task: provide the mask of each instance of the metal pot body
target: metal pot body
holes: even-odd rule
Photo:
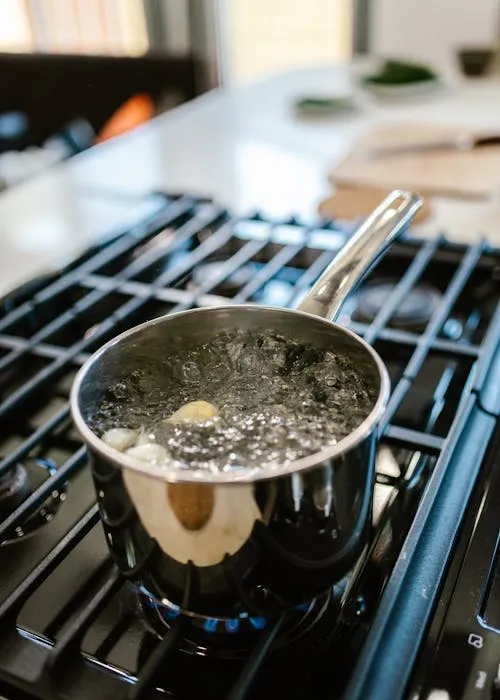
[[[104,390],[126,376],[132,369],[168,354],[170,348],[207,342],[222,331],[237,328],[258,332],[271,329],[294,341],[348,355],[370,383],[377,397],[371,412],[359,429],[329,451],[276,469],[274,473],[232,481],[175,482],[170,475],[129,468],[126,457],[108,448],[101,440],[83,430],[89,449],[95,486],[109,548],[123,574],[159,601],[168,602],[191,614],[232,618],[245,614],[267,616],[312,599],[334,582],[340,580],[352,567],[364,547],[371,518],[377,424],[388,398],[389,382],[384,365],[376,353],[358,337],[336,324],[301,312],[254,306],[216,307],[172,315],[141,326],[119,337],[96,355],[79,381],[73,408],[80,430],[97,406]]]
[[[343,302],[420,208],[420,197],[396,190],[373,212],[321,276],[296,311],[253,306],[217,307],[171,315],[136,327],[102,347],[81,369],[72,388],[71,405],[73,418],[88,447],[104,529],[111,552],[123,574],[161,603],[173,604],[182,612],[210,617],[267,616],[309,601],[349,572],[366,543],[371,517],[377,428],[389,395],[389,377],[380,357],[362,339],[332,322],[338,315]],[[125,378],[133,370],[155,362],[173,351],[210,341],[221,332],[238,329],[259,332],[271,330],[294,342],[347,355],[372,388],[373,406],[361,425],[338,443],[308,457],[278,467],[232,474],[222,473],[198,475],[140,462],[110,448],[93,433],[88,424],[105,390]]]

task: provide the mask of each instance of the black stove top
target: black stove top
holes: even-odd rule
[[[341,321],[374,345],[389,368],[393,390],[382,425],[372,532],[368,548],[351,575],[319,599],[276,618],[200,619],[183,617],[175,608],[161,608],[122,579],[110,560],[100,525],[84,449],[68,415],[68,393],[75,373],[86,357],[111,337],[139,322],[174,311],[234,301],[294,307],[349,235],[332,222],[269,221],[257,214],[238,219],[211,202],[173,195],[157,215],[85,255],[55,277],[37,280],[7,297],[0,307],[0,676],[0,696],[15,699],[160,698],[324,698],[426,698],[448,689],[451,698],[481,698],[481,694],[459,694],[483,672],[484,693],[489,693],[500,654],[498,565],[494,564],[499,520],[490,510],[481,541],[486,542],[482,564],[469,556],[470,543],[495,489],[498,453],[491,445],[500,411],[500,253],[481,241],[469,247],[438,238],[424,241],[408,238],[393,246],[344,310]],[[480,650],[468,642],[470,633],[488,640],[489,659],[453,671],[463,680],[447,687],[446,642],[458,582],[467,589],[462,595],[469,606],[452,630],[451,649]]]

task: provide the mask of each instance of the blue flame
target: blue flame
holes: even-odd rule
[[[181,615],[180,609],[176,608],[168,608],[164,613],[164,618],[168,620],[172,620],[176,618]]]
[[[264,628],[266,626],[267,622],[266,618],[262,617],[251,617],[249,618],[250,622],[254,628],[260,630]]]
[[[231,633],[235,633],[239,631],[240,623],[239,619],[235,618],[237,619],[229,619],[225,621],[225,625],[226,631]]]
[[[212,618],[207,618],[204,623],[204,628],[206,632],[212,633],[216,631],[218,624],[219,620]]]

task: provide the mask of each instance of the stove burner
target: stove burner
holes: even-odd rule
[[[217,293],[226,296],[233,296],[252,279],[255,274],[255,266],[251,264],[247,264],[237,269],[228,277],[217,285],[212,293]],[[189,289],[194,290],[199,287],[209,287],[215,282],[221,273],[222,266],[227,262],[228,258],[210,261],[196,267],[192,272],[192,279],[188,285]]]
[[[5,519],[28,497],[31,492],[31,485],[27,470],[22,464],[18,464],[0,477],[0,519]]]
[[[27,459],[25,465],[19,464],[0,478],[0,522],[6,518],[23,503],[25,499],[49,477],[57,472],[57,466],[49,459]],[[40,528],[52,521],[66,497],[66,490],[64,486],[53,490],[44,503],[21,524],[17,526],[11,536],[4,540],[0,546],[11,544],[20,540],[34,533]]]
[[[393,314],[389,324],[393,328],[416,332],[422,332],[426,327],[442,297],[438,290],[427,285],[414,287]],[[388,280],[381,280],[364,286],[355,297],[355,307],[352,313],[353,320],[366,323],[371,323],[384,305],[396,286],[396,282]]]
[[[264,617],[255,617],[244,612],[239,618],[225,619],[190,616],[190,622],[179,650],[190,655],[224,659],[244,658],[255,645],[260,633],[270,624],[271,620]],[[303,636],[322,619],[327,610],[336,605],[338,597],[332,589],[322,596],[309,603],[298,606],[289,612],[273,648],[280,649]],[[147,595],[141,592],[139,596],[139,602],[147,627],[160,639],[171,629],[173,621],[181,615],[180,609],[173,605],[159,604]]]

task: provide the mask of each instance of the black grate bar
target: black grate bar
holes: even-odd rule
[[[31,433],[25,441],[8,454],[8,456],[0,462],[0,476],[28,455],[30,451],[48,435],[54,431],[62,424],[69,419],[70,414],[69,407],[65,406],[35,431]]]
[[[137,256],[117,274],[113,275],[112,279],[115,289],[119,289],[121,281],[128,280],[134,276],[139,274],[149,267],[162,260],[167,256],[180,248],[198,234],[210,227],[215,225],[222,217],[222,212],[218,209],[211,211],[209,216],[204,209],[178,227],[172,232],[172,236],[167,245],[154,246],[141,253],[137,248],[134,252]],[[154,238],[144,245],[150,245],[154,243]],[[224,223],[218,230],[223,230],[225,225]],[[162,230],[159,235],[165,232]]]
[[[173,292],[177,291],[183,299],[187,292],[180,290],[159,290],[159,286],[173,283],[184,275],[223,245],[231,238],[234,220],[226,222],[215,232],[191,253],[185,263],[165,272],[156,279],[154,283],[147,285],[123,279],[138,272],[140,268],[135,265],[130,265],[119,275],[105,282],[105,278],[93,277],[94,281],[99,280],[99,285],[104,288],[102,292],[103,297],[110,292],[118,292],[123,293],[122,289],[129,287],[132,296],[136,297],[138,289],[142,288],[143,292],[138,299],[132,299],[117,310],[110,318],[123,320],[127,316],[135,312],[150,299],[156,296],[160,298],[165,295],[170,302]],[[159,256],[163,257],[184,242],[205,228],[207,222],[205,218],[203,226],[187,226],[181,239],[175,237],[169,249],[164,248],[159,252]],[[102,334],[100,324],[97,333]],[[150,260],[147,264],[141,267],[145,268],[150,265]],[[95,341],[95,333],[90,340]],[[209,222],[214,224],[215,218]],[[217,219],[221,217],[219,211]],[[136,262],[142,261],[141,257]]]
[[[42,631],[43,636],[55,643],[58,643],[57,636],[64,626],[71,618],[74,612],[84,607],[85,603],[91,596],[92,592],[96,591],[113,570],[112,560],[108,557],[99,564],[96,568],[89,572],[89,577],[82,577],[81,583],[72,594]]]
[[[69,286],[80,278],[112,262],[117,258],[133,251],[137,244],[150,238],[160,231],[179,222],[184,216],[189,215],[193,208],[194,204],[193,200],[187,197],[183,197],[169,205],[167,211],[159,214],[147,221],[128,231],[124,238],[120,237],[114,242],[71,271],[72,274],[62,278],[42,291],[34,297],[35,303],[41,303],[52,300],[54,295],[66,290],[68,286],[65,281],[70,282]]]
[[[68,352],[55,360],[47,367],[39,372],[5,399],[0,406],[0,418],[3,418],[25,401],[29,399],[33,393],[42,388],[50,379],[55,379],[61,374],[64,369],[80,351],[80,347],[83,343],[78,343],[78,347],[72,354]]]
[[[33,348],[29,340],[19,337],[2,334],[0,337],[0,345],[12,350],[22,349],[23,354],[28,353],[34,356],[49,359],[56,359],[66,352],[66,349],[56,345],[40,343]],[[73,363],[78,366],[82,364],[90,356],[86,353],[82,353],[73,358]]]
[[[477,358],[481,351],[479,345],[472,345],[464,343],[463,340],[455,341],[438,338],[434,338],[429,341],[429,349],[445,354],[455,355],[461,357]],[[412,347],[416,346],[420,336],[412,332],[385,327],[381,329],[377,335],[378,339],[401,346]],[[348,325],[351,330],[364,338],[370,326],[361,322],[351,320]]]
[[[176,267],[166,271],[157,277],[151,285],[151,287],[160,287],[172,284],[190,271],[197,265],[201,263],[210,255],[215,252],[230,240],[232,236],[232,232],[237,220],[231,219],[223,224],[218,230],[212,233],[209,237],[199,244],[197,248],[192,252],[184,263]]]
[[[0,418],[7,415],[30,397],[35,392],[40,389],[51,380],[57,378],[69,364],[73,364],[75,357],[81,354],[83,350],[96,343],[114,328],[119,315],[120,309],[100,324],[92,335],[79,341],[72,346],[63,354],[17,389],[0,404]],[[133,298],[122,307],[128,314],[132,314],[142,305],[143,301],[139,299]]]
[[[389,425],[384,432],[384,439],[399,446],[404,447],[412,451],[422,451],[429,454],[439,455],[443,448],[445,439],[438,436],[395,425]]]
[[[302,250],[303,246],[299,245],[290,245],[283,248],[237,293],[233,298],[233,303],[241,303],[246,301],[260,289],[264,285],[270,280]]]
[[[430,342],[430,350],[449,355],[453,355],[458,358],[464,357],[474,359],[478,358],[482,352],[482,348],[477,345],[470,345],[462,340],[456,341],[450,341],[437,338]]]
[[[227,700],[244,700],[250,690],[251,685],[263,662],[267,653],[286,618],[286,613],[283,614],[277,618],[274,624],[270,625],[262,635],[259,642],[253,650],[243,668],[236,682],[227,697]]]
[[[443,237],[441,236],[430,240],[421,248],[413,260],[408,269],[396,286],[391,295],[385,301],[364,335],[366,342],[373,344],[379,335],[381,330],[387,325],[394,313],[418,281],[435,254],[440,244],[442,243]]]
[[[32,348],[69,324],[77,317],[79,313],[89,309],[102,298],[103,294],[98,289],[90,293],[76,305],[46,325],[31,337],[24,347],[12,351],[4,357],[0,359],[0,371],[7,368]],[[76,311],[74,309],[79,306]]]
[[[36,588],[40,586],[57,567],[99,521],[99,511],[96,503],[89,510],[41,561],[17,587],[13,592],[0,606],[0,620],[12,614],[17,614],[20,608]]]
[[[110,631],[99,645],[95,651],[95,658],[105,661],[110,653],[130,626],[134,619],[136,614],[135,610],[133,609],[127,612],[123,612],[112,627]]]
[[[188,618],[185,616],[179,616],[175,620],[169,632],[163,639],[153,652],[146,662],[129,694],[129,700],[139,700],[150,696],[150,687],[154,682],[160,669],[162,669],[164,661],[168,655],[176,651],[180,637],[188,625]],[[181,608],[186,609],[192,596],[193,577],[192,562],[189,561],[185,577],[183,597]]]
[[[69,478],[86,464],[86,449],[82,446],[57,471],[57,472],[44,481],[40,487],[35,491],[15,510],[0,524],[0,542],[4,541],[15,528],[22,524],[28,516],[41,506],[50,495],[52,491],[64,485]]]
[[[492,319],[482,344],[482,356],[477,368],[475,383],[476,388],[483,385],[489,368],[491,364],[493,356],[497,350],[500,336],[500,303],[496,308]]]
[[[253,241],[246,244],[234,255],[222,264],[218,274],[213,276],[208,283],[203,284],[193,291],[191,297],[187,300],[177,305],[173,310],[177,312],[191,307],[195,305],[201,296],[208,293],[228,278],[248,261],[266,245],[266,241]]]
[[[130,689],[128,697],[129,700],[145,700],[151,698],[151,687],[165,659],[176,650],[181,637],[188,623],[188,619],[184,616],[178,616],[174,622],[168,633],[156,647],[141,670],[136,682]]]
[[[403,374],[413,380],[421,368],[429,349],[430,344],[435,338],[448,317],[455,302],[477,264],[484,250],[485,242],[481,240],[467,251],[459,267],[455,273],[441,301],[438,305],[426,329],[419,339],[415,350]]]
[[[92,623],[117,593],[123,584],[123,578],[117,569],[113,568],[108,577],[101,587],[95,594],[90,602],[86,604],[84,609],[73,621],[49,652],[46,661],[46,666],[52,674],[60,674],[62,665],[71,653],[79,651],[80,644],[88,629]]]
[[[136,246],[137,242],[148,238],[158,226],[165,227],[172,224],[183,216],[188,214],[193,205],[193,200],[187,197],[183,197],[178,200],[170,203],[166,211],[153,217],[135,228],[128,231],[121,237],[109,244],[95,255],[72,270],[71,273],[58,278],[33,297],[32,301],[25,302],[15,309],[4,318],[0,320],[0,331],[5,329],[14,322],[21,320],[25,316],[35,310],[36,306],[50,300],[55,296],[71,287],[80,278],[111,262],[117,257],[130,251]]]
[[[417,343],[419,336],[409,331],[401,330],[387,327],[380,330],[378,334],[378,339],[410,347],[415,347]],[[352,320],[349,320],[349,328],[354,332],[364,338],[370,327],[369,324]]]
[[[134,280],[125,282],[120,285],[119,292],[124,295],[141,297],[145,299],[153,299],[170,304],[174,304],[181,303],[189,293],[185,290],[172,287],[164,288],[152,288],[150,284]],[[111,292],[115,291],[116,286],[113,278],[103,277],[96,275],[92,275],[82,280],[82,285],[92,288],[94,287]]]
[[[398,382],[392,391],[390,397],[387,407],[383,415],[379,425],[380,425],[379,429],[381,433],[385,433],[385,430],[395,414],[404,398],[411,386],[411,381],[407,378],[403,376]]]

